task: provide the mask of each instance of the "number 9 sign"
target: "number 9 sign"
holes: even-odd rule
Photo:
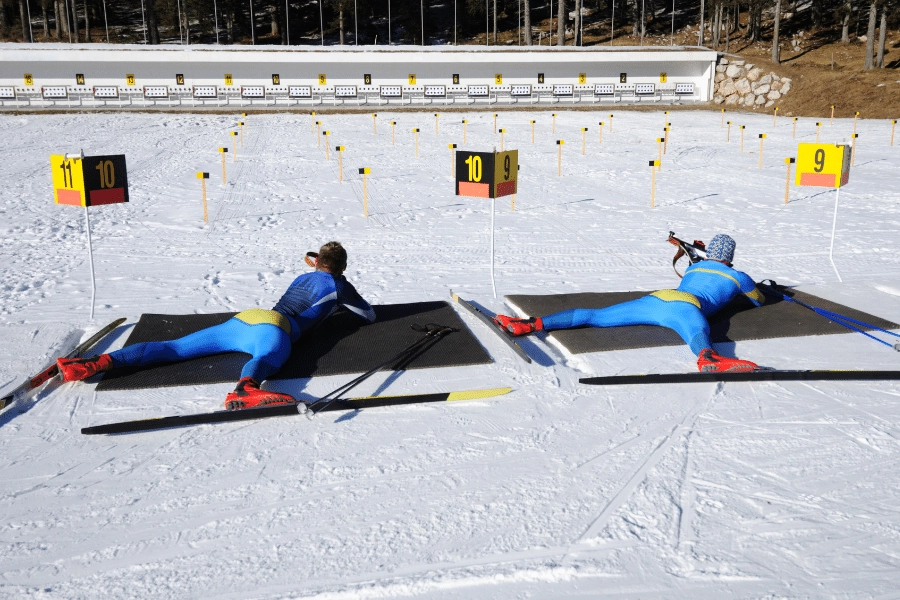
[[[800,143],[798,147],[796,179],[795,184],[799,186],[807,186],[837,188],[847,184],[849,180],[851,147],[846,145]]]

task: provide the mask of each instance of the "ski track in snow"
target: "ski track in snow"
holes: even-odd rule
[[[114,436],[81,436],[83,425],[217,409],[232,384],[96,393],[92,384],[56,384],[0,415],[0,491],[5,517],[0,527],[0,598],[577,598],[890,598],[900,584],[899,383],[798,382],[601,388],[577,384],[580,375],[692,370],[695,359],[684,346],[570,356],[541,336],[521,341],[536,362],[527,366],[465,311],[460,316],[496,360],[492,365],[376,375],[358,391],[391,394],[512,386],[509,396],[449,405],[421,405]],[[894,320],[900,320],[900,259],[895,255],[900,221],[900,147],[888,148],[889,123],[860,120],[857,163],[841,196],[834,257],[845,283],[838,284],[828,258],[834,191],[791,187],[791,204],[783,204],[785,156],[795,156],[797,141],[814,141],[813,119],[801,119],[795,141],[787,118],[773,128],[771,116],[734,113],[731,120],[767,137],[762,170],[753,144],[726,143],[718,112],[671,112],[672,136],[657,181],[657,209],[650,210],[648,160],[654,158],[663,112],[615,111],[615,130],[597,144],[596,126],[610,112],[558,112],[556,134],[550,132],[549,113],[499,113],[508,149],[518,149],[521,168],[515,213],[506,197],[497,200],[495,264],[498,298],[491,296],[488,201],[454,196],[448,143],[461,143],[460,118],[469,118],[467,148],[487,151],[498,144],[489,112],[442,118],[440,135],[433,134],[431,113],[379,114],[379,133],[373,136],[370,115],[320,115],[332,146],[345,145],[343,182],[302,114],[250,115],[233,163],[235,115],[104,114],[0,116],[9,144],[1,169],[0,383],[6,391],[118,315],[134,323],[142,313],[208,313],[272,306],[293,278],[306,270],[302,255],[332,238],[342,240],[351,255],[347,276],[373,304],[447,299],[450,288],[495,312],[511,312],[503,294],[660,289],[677,285],[665,234],[707,239],[720,230],[737,238],[737,268]],[[52,203],[48,155],[82,149],[89,155],[126,153],[131,203],[90,209],[97,285],[96,318],[88,320],[90,290],[83,211]],[[896,368],[897,354],[851,332],[845,335],[743,342],[721,348],[766,365],[791,368]],[[347,376],[272,383],[286,392],[321,395],[347,380]],[[849,141],[852,120],[823,128],[823,142]],[[198,170],[208,171],[209,222],[203,224]],[[359,167],[368,166],[369,219],[363,218]],[[556,139],[566,139],[562,178],[556,177]],[[121,347],[131,330],[125,327],[97,350]],[[228,184],[222,184],[219,146],[228,146]],[[421,127],[420,158],[415,158],[411,127]],[[580,156],[580,127],[590,127],[586,156]],[[531,145],[529,119],[537,119],[537,143]],[[391,146],[390,120],[397,120],[396,144]]]

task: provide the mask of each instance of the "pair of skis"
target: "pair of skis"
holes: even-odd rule
[[[19,398],[26,399],[40,387],[59,375],[56,359],[37,374],[28,379],[7,395],[0,399],[0,411]],[[113,321],[101,329],[88,339],[77,346],[71,351],[63,356],[63,358],[73,358],[81,356],[90,350],[116,328],[126,321],[124,317]]]

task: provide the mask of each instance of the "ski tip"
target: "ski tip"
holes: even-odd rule
[[[898,343],[893,346],[894,350],[899,351],[900,351],[900,343]]]
[[[480,399],[508,394],[512,391],[512,387],[502,387],[500,388],[495,388],[469,391],[453,392],[448,395],[447,400],[449,402]]]

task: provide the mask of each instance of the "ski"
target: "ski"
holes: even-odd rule
[[[472,304],[460,297],[451,290],[450,293],[453,300],[488,326],[491,330],[495,331],[502,340],[519,356],[529,364],[533,361],[518,344],[486,314]]]
[[[863,381],[900,380],[900,371],[854,370],[758,370],[739,372],[708,372],[604,376],[584,378],[579,379],[579,383],[590,385],[618,385],[735,382],[798,381]]]
[[[195,425],[250,420],[281,416],[292,416],[305,413],[309,403],[302,402],[297,405],[286,405],[229,411],[219,411],[119,422],[82,428],[81,433],[87,435],[129,433]],[[354,410],[379,407],[434,402],[451,402],[480,399],[507,394],[513,389],[510,387],[462,391],[390,396],[373,396],[336,400],[321,410],[325,412],[344,410]]]
[[[24,382],[9,394],[0,399],[0,410],[11,404],[15,398],[20,396],[24,397],[59,374],[55,358],[51,363],[38,373]],[[106,336],[127,320],[124,318],[120,318],[113,321],[101,329],[87,340],[78,345],[71,351],[62,357],[69,358],[77,357],[87,352]]]

